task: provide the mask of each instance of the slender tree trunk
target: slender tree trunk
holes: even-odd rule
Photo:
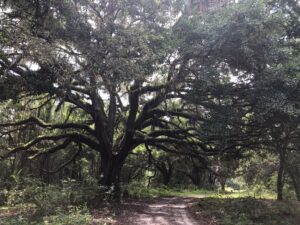
[[[163,174],[163,184],[167,186],[167,184],[168,186],[170,182],[172,177],[172,169],[170,168],[167,172]]]
[[[200,188],[202,188],[204,184],[203,180],[204,172],[204,171],[199,169],[197,166],[193,165],[193,167],[191,177],[193,177],[192,181],[194,185]]]
[[[203,176],[200,174],[198,174],[194,173],[189,176],[189,177],[194,185],[199,188],[202,188],[204,184],[203,181]]]
[[[163,180],[163,184],[167,186],[170,182],[172,177],[173,171],[173,167],[169,162],[168,165],[164,164],[160,164],[160,165],[156,163],[155,165],[156,167],[160,172],[162,176]]]
[[[74,179],[78,178],[78,173],[76,160],[74,160],[72,164],[71,175],[72,176],[69,178]]]
[[[167,185],[165,186],[169,185],[171,179],[171,175],[170,174],[166,174],[164,177],[163,181],[164,185]]]
[[[283,195],[284,179],[284,175],[285,159],[284,152],[281,150],[279,153],[279,165],[278,169],[277,184],[277,200],[283,200]]]
[[[222,191],[225,192],[225,182],[223,182],[221,183],[222,189]]]
[[[296,195],[298,201],[300,201],[300,182],[297,182],[297,179],[293,173],[291,176],[291,177],[294,187],[294,188]]]
[[[50,183],[50,174],[46,172],[45,173],[45,169],[47,172],[49,169],[49,154],[45,154],[43,158],[40,163],[39,176],[40,179],[45,183]]]
[[[294,186],[294,188],[296,195],[298,201],[300,201],[300,178],[298,174],[294,172],[291,168],[287,168],[287,170]]]
[[[225,193],[226,179],[226,178],[220,178],[221,189],[223,193],[224,191]]]

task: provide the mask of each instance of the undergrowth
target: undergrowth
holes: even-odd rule
[[[200,200],[198,205],[195,206],[196,213],[201,215],[201,216],[210,218],[212,220],[216,221],[217,224],[224,225],[294,225],[300,225],[300,204],[295,201],[285,201],[279,202],[274,200],[262,199],[255,199],[250,197],[240,198],[220,198],[214,197],[212,198],[205,198]]]

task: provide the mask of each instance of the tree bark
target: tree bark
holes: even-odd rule
[[[225,182],[223,182],[221,183],[222,189],[222,191],[225,192]]]
[[[111,186],[117,182],[119,182],[119,178],[122,166],[123,165],[119,165],[119,161],[117,156],[116,155],[112,155],[109,157],[102,157],[101,160],[101,171],[100,184],[104,185],[105,186]]]
[[[294,188],[296,195],[298,201],[300,201],[300,184],[299,180],[297,180],[296,176],[292,173],[290,174],[294,187]]]
[[[284,180],[284,176],[285,158],[283,150],[279,151],[279,165],[278,169],[277,184],[277,200],[281,201],[282,199],[283,201],[283,194]]]
[[[112,189],[112,196],[114,200],[120,200],[121,196],[121,192],[120,181],[121,171],[123,167],[125,159],[121,158],[120,155],[114,155],[112,154],[108,156],[104,156],[104,154],[101,158],[101,171],[99,183],[103,186],[108,189]]]
[[[179,171],[181,172],[191,180],[192,184],[199,188],[203,188],[204,184],[203,179],[203,174],[190,173],[183,171]]]
[[[168,170],[167,168],[167,170],[163,175],[163,181],[164,185],[167,185],[165,186],[169,185],[170,182],[172,177],[173,171],[172,165],[171,167],[170,165]]]
[[[221,188],[222,192],[225,192],[226,180],[226,178],[220,178],[219,181],[221,185]]]
[[[165,186],[169,185],[169,184],[171,180],[171,173],[168,173],[164,175],[164,177],[163,181],[164,185],[167,185]]]
[[[291,169],[288,165],[287,170],[287,171],[292,181],[296,195],[297,200],[300,201],[300,178],[299,174],[300,175],[297,171],[292,168]]]
[[[172,163],[168,162],[167,163],[163,162],[164,163],[154,163],[154,164],[158,170],[159,170],[161,174],[163,179],[162,180],[163,184],[167,186],[170,182],[172,177],[173,171],[173,167]]]

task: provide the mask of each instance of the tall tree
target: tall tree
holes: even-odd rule
[[[260,1],[253,1],[231,6],[223,10],[206,13],[187,10],[186,5],[174,0],[155,1],[135,0],[77,0],[67,1],[33,0],[2,1],[0,38],[1,42],[0,69],[2,83],[9,87],[0,99],[8,99],[18,94],[33,95],[46,95],[51,103],[57,106],[57,112],[64,104],[71,109],[69,115],[75,114],[83,116],[70,117],[60,120],[54,117],[51,121],[44,121],[33,113],[23,120],[15,122],[13,117],[2,119],[1,129],[8,133],[14,132],[17,128],[22,129],[29,124],[38,127],[41,134],[16,147],[9,148],[2,158],[6,158],[17,152],[30,150],[30,152],[38,155],[47,152],[56,152],[72,144],[84,144],[101,155],[101,184],[110,186],[119,182],[121,170],[129,153],[139,145],[145,145],[168,152],[201,159],[227,151],[231,151],[237,154],[244,148],[253,148],[262,142],[261,137],[269,127],[267,117],[263,117],[264,105],[271,97],[277,82],[287,74],[286,62],[291,62],[285,40],[288,33],[284,13]],[[297,72],[294,66],[293,73],[288,73],[291,82],[298,81],[295,77]],[[296,83],[290,99],[299,91],[299,82]],[[49,147],[41,152],[37,148],[46,142]]]
[[[17,147],[11,148],[1,158],[6,158],[17,152],[29,150],[36,153],[38,144],[47,142],[50,147],[42,152],[55,152],[68,146],[72,143],[81,143],[101,154],[101,183],[108,186],[118,183],[121,169],[128,154],[136,147],[142,144],[147,144],[167,151],[176,152],[172,147],[184,145],[193,150],[183,153],[192,155],[211,154],[199,140],[193,140],[193,127],[181,126],[173,122],[178,117],[190,119],[196,117],[195,108],[189,105],[184,106],[184,100],[178,100],[185,87],[186,80],[190,77],[189,67],[191,56],[178,48],[180,43],[173,28],[180,15],[175,1],[144,1],[140,0],[116,1],[64,1],[37,0],[33,1],[2,1],[1,14],[1,49],[0,59],[2,83],[8,86],[8,94],[2,95],[3,100],[21,93],[34,95],[45,94],[50,98],[54,98],[58,108],[64,103],[84,113],[86,117],[69,122],[68,118],[64,121],[54,120],[46,122],[32,115],[21,121],[13,122],[14,118],[2,122],[1,128],[9,132],[29,124],[39,127],[42,134]],[[57,132],[45,132],[50,129]],[[18,90],[10,92],[11,88]]]

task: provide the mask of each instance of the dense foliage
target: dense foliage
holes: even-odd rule
[[[232,4],[227,1],[219,1],[218,5],[175,0],[71,0],[67,1],[49,0],[1,0],[0,5],[0,168],[0,204],[30,204],[35,215],[58,224],[60,219],[69,218],[73,225],[80,216],[86,223],[91,219],[86,207],[78,206],[85,202],[91,204],[104,199],[109,200],[113,197],[146,196],[150,187],[157,186],[179,188],[195,186],[199,188],[216,189],[220,186],[224,193],[226,185],[234,189],[262,189],[277,193],[278,200],[285,198],[300,199],[300,23],[300,6],[297,1],[261,0],[242,1]],[[71,205],[70,214],[62,205]],[[61,214],[60,218],[52,217],[56,212]]]

